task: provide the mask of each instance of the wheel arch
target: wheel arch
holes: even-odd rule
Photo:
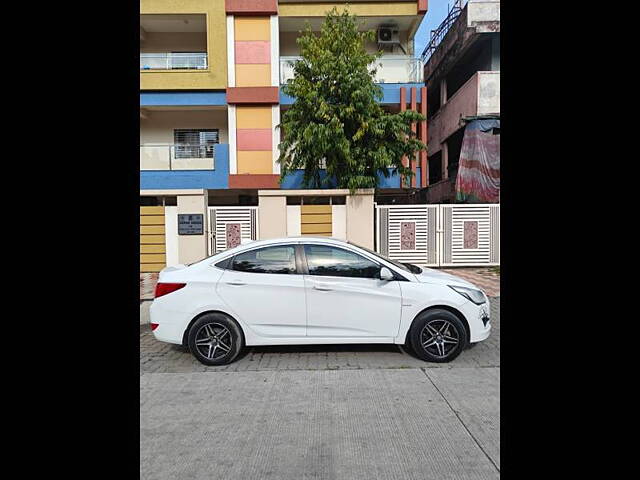
[[[190,321],[185,330],[183,334],[182,341],[182,346],[187,347],[188,345],[188,338],[189,332],[193,324],[198,320],[205,315],[212,313],[222,314],[227,317],[231,320],[236,323],[241,333],[242,337],[242,346],[246,345],[246,335],[242,326],[233,316],[226,312],[221,310],[211,309],[199,313]]]
[[[447,305],[433,305],[423,309],[417,313],[411,323],[411,324],[407,330],[405,337],[405,345],[409,340],[409,336],[414,324],[418,317],[424,313],[432,310],[439,309],[447,311],[453,314],[460,319],[463,324],[465,331],[466,340],[467,346],[470,342],[470,327],[468,322],[464,314],[457,309],[451,306]]]

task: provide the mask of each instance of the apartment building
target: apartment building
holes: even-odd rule
[[[420,195],[426,203],[451,203],[456,201],[456,180],[458,176],[460,157],[466,130],[471,121],[492,120],[483,124],[491,128],[493,134],[499,134],[500,104],[500,0],[457,0],[442,23],[431,34],[431,38],[421,57],[424,63],[424,78],[428,91],[428,105],[429,185]],[[499,142],[497,152],[499,165]]]
[[[398,177],[382,178],[380,188],[350,195],[344,190],[302,190],[302,172],[295,172],[281,181],[277,160],[280,134],[277,128],[282,114],[296,100],[283,94],[280,87],[293,75],[292,64],[300,54],[296,40],[307,22],[318,31],[326,13],[334,7],[346,8],[346,1],[282,0],[140,0],[140,212],[141,272],[155,272],[177,263],[189,263],[249,239],[301,234],[330,235],[373,247],[374,202],[414,201],[420,188],[426,187],[428,174],[426,150],[408,161],[416,174],[409,184]],[[377,39],[366,48],[384,51],[376,78],[383,91],[382,105],[390,112],[412,109],[426,114],[427,100],[422,61],[414,52],[414,35],[427,9],[427,0],[399,1],[349,0],[348,10],[364,21],[363,29],[377,31]],[[420,139],[427,143],[427,124],[415,125]]]

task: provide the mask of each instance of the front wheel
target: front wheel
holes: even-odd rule
[[[434,309],[420,314],[413,323],[410,333],[410,344],[415,353],[422,359],[429,362],[444,363],[455,359],[465,347],[467,342],[466,337],[466,330],[461,320],[451,312],[439,309]]]
[[[232,362],[241,351],[243,344],[243,338],[241,330],[234,320],[220,313],[207,313],[200,318],[190,327],[188,338],[188,345],[190,350],[197,360],[206,365],[210,366],[227,364]]]

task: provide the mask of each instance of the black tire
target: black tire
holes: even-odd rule
[[[188,333],[188,347],[197,360],[209,366],[230,364],[238,355],[244,346],[244,338],[241,329],[233,319],[221,313],[212,312],[204,315],[194,322]]]
[[[437,363],[446,363],[456,358],[467,345],[467,333],[463,322],[455,315],[448,311],[440,309],[433,309],[419,314],[413,322],[409,335],[409,342],[415,354],[425,361]]]

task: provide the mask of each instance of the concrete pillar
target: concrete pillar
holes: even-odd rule
[[[361,246],[373,249],[374,245],[374,189],[364,189],[359,191],[354,195],[347,195],[346,200],[346,207],[347,240]]]
[[[287,237],[287,211],[286,196],[263,196],[259,195],[259,240],[266,239],[283,237]]]
[[[493,36],[491,44],[491,71],[500,71],[500,38],[499,34]]]
[[[445,141],[442,145],[441,153],[442,163],[441,161],[442,167],[442,179],[444,180],[448,179],[448,143]]]
[[[207,190],[201,190],[193,194],[183,194],[177,195],[177,214],[202,214],[205,227],[202,235],[178,235],[178,261],[182,264],[189,264],[206,258],[207,254],[207,217],[208,195]]]
[[[447,92],[447,83],[446,78],[443,78],[440,82],[440,107],[444,106],[446,103],[448,99]]]

